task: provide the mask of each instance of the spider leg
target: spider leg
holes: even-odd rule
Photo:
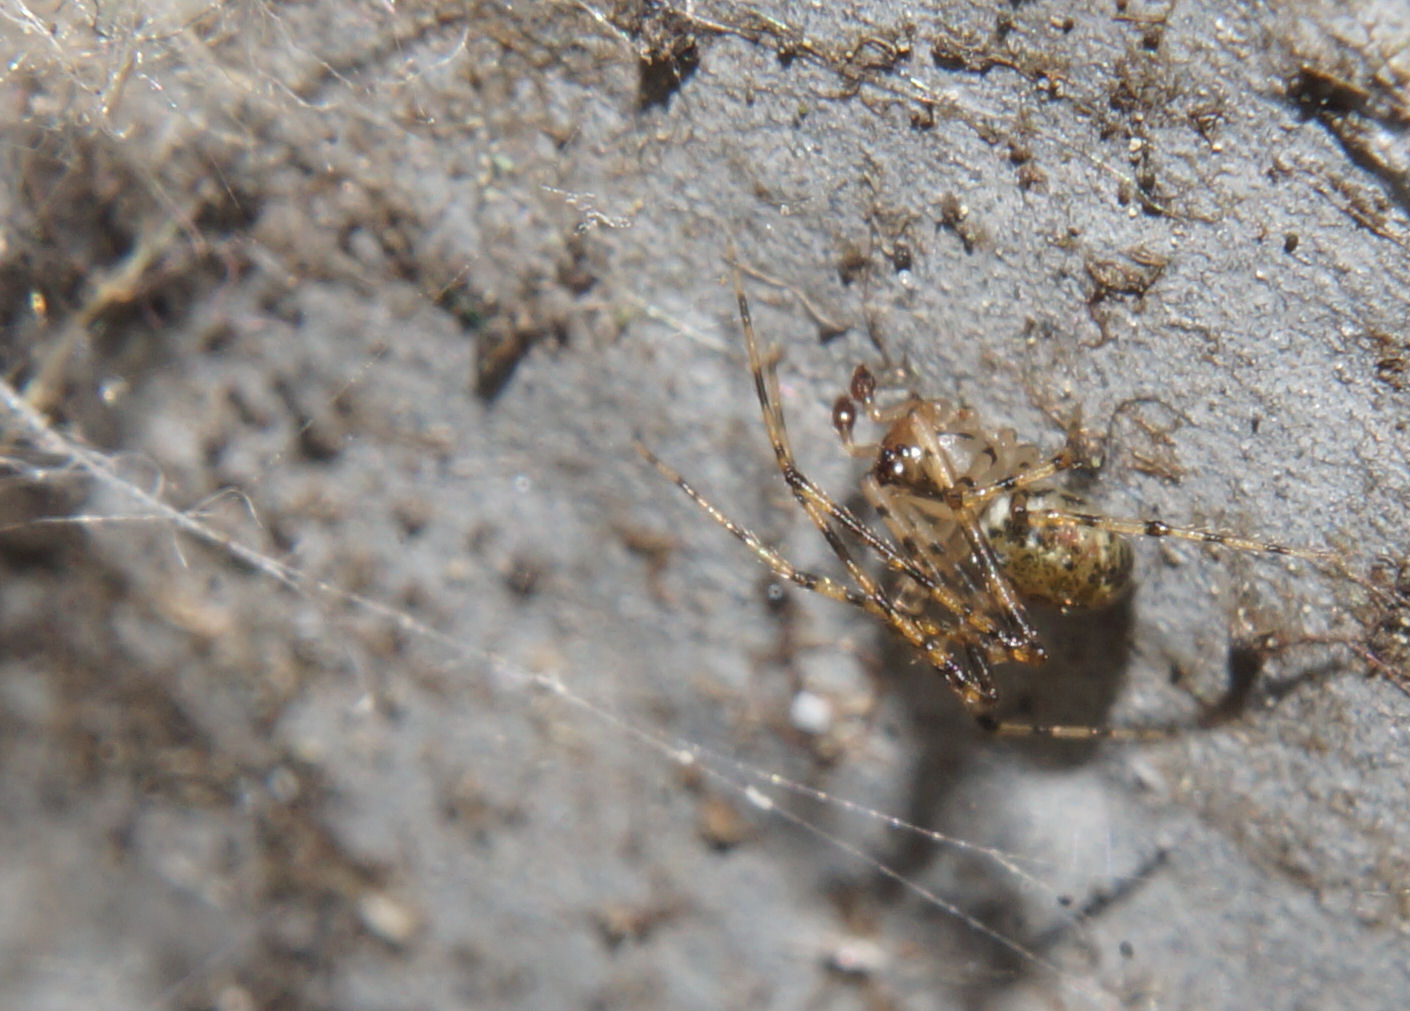
[[[795,471],[790,483],[796,495],[801,492],[814,500],[827,516],[882,558],[888,568],[925,588],[930,597],[946,610],[960,616],[984,636],[999,636],[1000,630],[984,611],[975,608],[973,602],[961,593],[949,588],[939,569],[932,565],[926,566],[914,560],[915,552],[907,545],[908,555],[897,552],[895,547],[879,536],[844,505],[835,501],[803,474]],[[891,512],[878,488],[878,493],[867,497],[884,521]],[[894,535],[898,531],[889,524]]]
[[[909,579],[901,579],[896,589],[893,598],[898,608],[906,613],[913,615],[921,615],[931,600],[930,592],[926,586]]]
[[[952,549],[922,531],[933,531],[934,525],[919,519],[906,496],[888,494],[871,475],[862,480],[863,493],[888,529],[900,543],[913,564],[924,568],[926,578],[908,584],[925,590],[931,602],[963,623],[966,637],[1002,645],[1003,659],[1014,659],[1015,651],[1036,646],[1036,637],[1015,627],[1001,628],[990,615],[993,608],[984,606],[988,588],[975,579],[970,567],[945,560]]]
[[[855,606],[876,616],[887,618],[887,612],[877,606],[872,599],[825,576],[799,570],[776,549],[766,544],[753,532],[737,523],[706,498],[681,475],[638,440],[634,444],[638,453],[659,472],[678,487],[708,515],[742,542],[778,576],[804,588],[835,600]]]
[[[1145,741],[1166,740],[1180,735],[1185,729],[1178,727],[1110,727],[1056,724],[1032,724],[1008,721],[987,721],[981,719],[981,726],[996,736],[1013,738],[1022,737],[1038,737],[1070,741],[1116,740],[1125,741]]]
[[[994,701],[994,690],[986,663],[975,666],[968,657],[960,658],[952,651],[953,632],[924,617],[908,614],[871,582],[874,593],[859,592],[828,577],[798,569],[779,552],[763,542],[751,531],[732,520],[699,492],[677,472],[637,440],[635,447],[640,455],[680,489],[714,520],[747,546],[777,575],[805,589],[858,608],[881,619],[926,656],[927,660],[942,674],[972,712],[981,713]],[[830,527],[825,527],[835,550],[847,551]]]
[[[981,511],[988,502],[1004,494],[1023,489],[1084,465],[1084,460],[1069,446],[1065,446],[1041,464],[1007,476],[991,483],[959,489],[964,505],[971,510]]]
[[[737,267],[733,271],[733,281],[746,343],[751,372],[766,428],[781,474],[804,510],[823,535],[856,584],[881,610],[896,613],[898,622],[908,620],[898,613],[881,588],[856,561],[828,518],[835,518],[846,528],[861,535],[866,543],[888,557],[896,553],[869,532],[857,518],[814,485],[797,467],[782,412],[774,359],[765,360],[761,352],[748,301],[744,292],[740,273]]]
[[[1296,558],[1332,568],[1340,574],[1347,574],[1338,554],[1330,551],[1296,548],[1272,542],[1255,540],[1208,529],[1174,526],[1159,520],[1131,520],[1092,514],[1050,509],[1030,509],[1027,514],[1029,523],[1041,525],[1059,525],[1092,527],[1127,536],[1166,537],[1194,542],[1219,545],[1243,552],[1268,554]]]
[[[856,560],[833,524],[834,519],[886,559],[888,564],[926,583],[927,575],[899,558],[892,547],[886,545],[851,513],[815,485],[798,469],[787,433],[773,360],[764,361],[739,270],[734,268],[733,279],[752,374],[765,425],[781,473],[795,497],[866,599],[884,616],[893,629],[925,655],[972,712],[984,711],[997,697],[987,668],[969,663],[952,649],[952,635],[930,622],[904,612]],[[956,614],[964,607],[956,599]]]
[[[1028,622],[1026,611],[1003,571],[991,545],[981,529],[977,514],[965,501],[965,490],[935,432],[923,426],[916,426],[915,433],[922,452],[922,463],[936,487],[948,491],[946,504],[952,520],[963,535],[970,549],[969,565],[982,581],[984,591],[995,603],[1013,637],[1006,645],[1012,661],[1037,665],[1047,659],[1037,632]]]

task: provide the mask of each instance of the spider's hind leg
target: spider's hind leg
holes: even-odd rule
[[[1044,738],[1052,740],[1079,741],[1115,740],[1120,741],[1156,741],[1173,739],[1190,729],[1176,726],[1128,727],[1094,726],[1067,724],[1038,724],[1015,721],[1000,721],[981,716],[976,719],[981,729],[997,737],[1012,738]]]
[[[1288,557],[1316,563],[1340,574],[1345,574],[1339,552],[1293,547],[1274,542],[1252,539],[1224,532],[1204,528],[1175,526],[1160,520],[1136,520],[1089,513],[1048,508],[1027,510],[1027,522],[1034,525],[1047,525],[1089,527],[1124,536],[1174,539],[1220,546],[1243,552]]]
[[[747,546],[766,565],[779,577],[805,589],[884,617],[886,613],[879,609],[870,598],[825,576],[798,569],[776,549],[766,544],[749,529],[737,523],[695,489],[684,477],[657,456],[639,440],[634,445],[638,453],[668,480],[672,482],[714,520]]]

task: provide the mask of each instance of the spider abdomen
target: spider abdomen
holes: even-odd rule
[[[1076,496],[1050,489],[998,496],[983,512],[983,528],[1011,586],[1025,599],[1067,610],[1095,610],[1109,606],[1126,594],[1132,584],[1133,550],[1125,537],[1109,530],[1083,524],[1042,522],[1045,514],[1059,512],[1071,518],[1084,503]]]

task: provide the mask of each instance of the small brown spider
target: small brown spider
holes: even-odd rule
[[[856,367],[848,390],[833,405],[833,423],[849,453],[872,460],[861,489],[890,535],[882,535],[816,485],[796,465],[782,412],[774,356],[761,353],[738,268],[733,280],[752,373],[765,424],[783,479],[845,568],[853,585],[800,569],[708,501],[677,472],[638,442],[638,451],[712,518],[745,544],[780,578],[877,616],[912,645],[943,678],[982,727],[1001,732],[1077,738],[1164,735],[1164,731],[1000,723],[991,716],[998,697],[991,670],[998,663],[1042,664],[1048,655],[1025,610],[1025,602],[1049,605],[1064,611],[1101,609],[1124,597],[1132,583],[1133,555],[1127,536],[1169,537],[1331,564],[1335,556],[1204,530],[1174,527],[1163,522],[1120,519],[1086,512],[1083,499],[1053,485],[1061,473],[1091,465],[1077,432],[1049,459],[1009,429],[988,430],[971,410],[910,394],[890,406],[877,403],[877,379],[863,364]],[[849,537],[877,556],[895,576],[897,589],[891,593],[859,563],[847,541]],[[884,430],[878,443],[859,443],[853,439],[859,410]]]

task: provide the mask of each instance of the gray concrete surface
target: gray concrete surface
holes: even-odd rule
[[[1337,545],[1359,570],[1405,553],[1410,29],[1400,5],[1004,4],[901,10],[885,5],[46,5],[0,0],[0,282],[5,376],[29,406],[9,410],[0,629],[0,1005],[19,1008],[1401,1007],[1410,982],[1406,696],[1339,647],[1270,656],[1244,707],[1221,725],[1198,730],[1199,702],[1228,689],[1231,642],[1265,632],[1358,637],[1369,616],[1353,589],[1260,558],[1141,543],[1138,593],[1114,615],[1050,621],[1051,668],[1004,683],[1019,718],[1192,728],[1164,742],[1058,746],[984,740],[934,678],[867,617],[794,594],[770,604],[764,569],[632,452],[637,433],[730,513],[810,568],[834,564],[779,482],[753,401],[723,258],[736,243],[761,332],[781,348],[784,404],[804,468],[844,499],[858,477],[830,430],[829,405],[857,361],[907,361],[920,387],[1057,448],[1072,411],[1113,432],[1109,464],[1089,491],[1105,512],[1213,525],[1294,545]],[[828,734],[809,740],[789,720],[800,688],[835,706]]]

